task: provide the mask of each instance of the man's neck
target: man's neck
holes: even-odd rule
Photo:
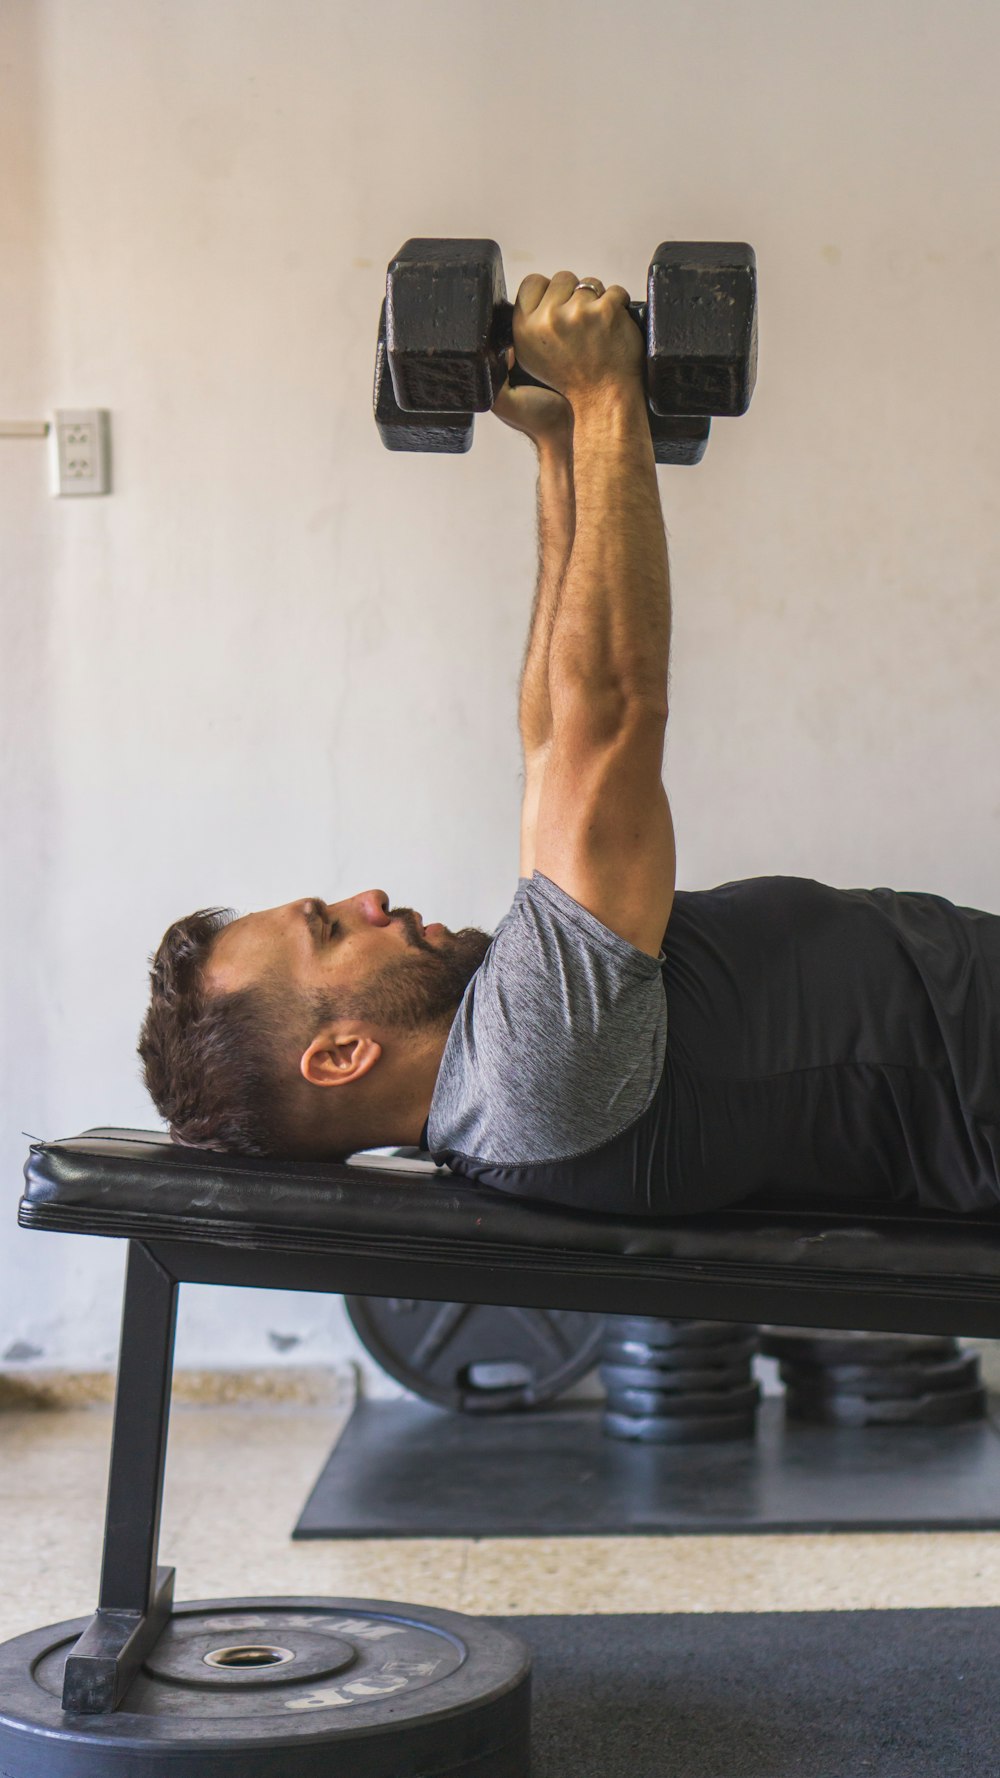
[[[390,1084],[385,1107],[386,1127],[391,1127],[394,1133],[378,1145],[418,1146],[427,1122],[448,1034],[448,1029],[421,1036],[419,1050],[406,1056],[404,1077],[395,1088]]]
[[[355,1089],[337,1089],[322,1096],[333,1101],[331,1141],[349,1152],[397,1146],[418,1147],[427,1121],[450,1025],[445,1028],[394,1040],[392,1048],[387,1047],[368,1081],[368,1094],[358,1093],[358,1103],[353,1106],[350,1124],[343,1116],[343,1107],[337,1103],[343,1091],[359,1092]]]

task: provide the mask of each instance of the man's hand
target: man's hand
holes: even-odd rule
[[[519,289],[512,320],[516,357],[525,369],[565,397],[571,405],[600,392],[642,389],[645,348],[642,332],[628,312],[629,293],[617,284],[606,290],[597,278],[587,281],[600,289],[577,288],[579,281],[574,273],[562,270],[549,280],[535,273],[525,278]]]
[[[500,392],[491,411],[506,425],[530,438],[539,448],[551,442],[567,447],[572,441],[573,417],[572,410],[567,400],[558,392],[527,386],[512,388],[507,381]],[[508,369],[513,368],[516,353],[512,347],[508,352]]]

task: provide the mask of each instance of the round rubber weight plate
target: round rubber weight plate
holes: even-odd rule
[[[661,1319],[653,1317],[609,1315],[606,1319],[607,1338],[618,1341],[638,1340],[653,1348],[673,1348],[677,1346],[711,1346],[730,1343],[747,1338],[756,1339],[758,1332],[756,1325],[710,1321]]]
[[[749,1363],[758,1349],[755,1337],[744,1338],[727,1343],[693,1347],[653,1347],[636,1338],[606,1337],[600,1347],[601,1364],[646,1369],[652,1372],[666,1372],[696,1369],[705,1371],[730,1370]]]
[[[0,1773],[6,1778],[188,1778],[373,1778],[432,1772],[439,1778],[522,1778],[528,1764],[531,1654],[518,1638],[474,1618],[417,1606],[360,1599],[285,1598],[202,1601],[179,1606],[118,1710],[106,1716],[62,1715],[61,1692],[65,1659],[88,1619],[38,1629],[0,1646]]]
[[[760,1352],[772,1357],[816,1364],[865,1364],[905,1363],[908,1358],[941,1360],[958,1355],[958,1341],[951,1336],[901,1335],[822,1329],[765,1327],[761,1332]]]
[[[661,1416],[634,1416],[607,1410],[603,1417],[603,1429],[606,1435],[615,1438],[646,1443],[682,1444],[725,1441],[755,1435],[756,1414],[749,1413],[692,1419],[665,1418]]]
[[[735,1389],[748,1386],[753,1381],[750,1356],[736,1365],[691,1370],[655,1367],[647,1365],[602,1364],[599,1369],[600,1380],[609,1394],[624,1389],[654,1390],[666,1394]]]
[[[454,1410],[469,1412],[518,1411],[545,1403],[571,1386],[597,1364],[605,1316],[571,1310],[552,1310],[348,1295],[344,1300],[351,1321],[364,1346],[386,1372],[421,1397]]]
[[[627,1414],[633,1417],[655,1417],[673,1419],[684,1419],[752,1413],[759,1401],[759,1386],[755,1383],[742,1388],[702,1393],[672,1394],[644,1388],[625,1388],[607,1392],[607,1411]]]
[[[983,1418],[987,1395],[982,1387],[950,1393],[888,1400],[873,1400],[853,1395],[806,1395],[789,1391],[787,1398],[787,1410],[793,1418],[826,1424],[851,1427],[888,1424],[903,1425],[943,1426]]]
[[[890,1399],[958,1391],[978,1386],[980,1381],[979,1354],[971,1350],[955,1358],[934,1362],[910,1362],[903,1364],[876,1366],[847,1365],[813,1366],[784,1360],[780,1366],[781,1377],[788,1387],[804,1394],[823,1394],[850,1395],[873,1399]]]

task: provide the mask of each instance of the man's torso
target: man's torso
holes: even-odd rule
[[[753,1195],[901,1200],[961,1210],[995,1205],[1000,1198],[1000,917],[956,906],[939,896],[883,890],[838,890],[803,878],[759,878],[676,895],[660,964],[605,929],[546,878],[523,883],[454,1024],[431,1108],[428,1145],[458,1171],[519,1195],[627,1216],[685,1213],[715,1208]]]

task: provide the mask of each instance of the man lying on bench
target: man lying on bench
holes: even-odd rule
[[[521,1197],[630,1217],[710,1210],[756,1194],[903,1201],[964,1212],[1000,1201],[1000,918],[923,893],[838,888],[777,876],[675,894],[675,836],[662,780],[671,621],[667,554],[642,378],[642,337],[626,312],[627,292],[563,272],[523,280],[513,328],[519,362],[558,392],[504,388],[495,412],[538,446],[541,567],[519,697],[525,771],[519,891],[497,932],[448,931],[372,890],[332,904],[317,896],[237,919],[227,910],[201,911],[169,928],[153,961],[151,1001],[139,1045],[150,1093],[177,1140],[247,1153],[336,1158],[369,1147],[418,1144],[460,1173]]]

